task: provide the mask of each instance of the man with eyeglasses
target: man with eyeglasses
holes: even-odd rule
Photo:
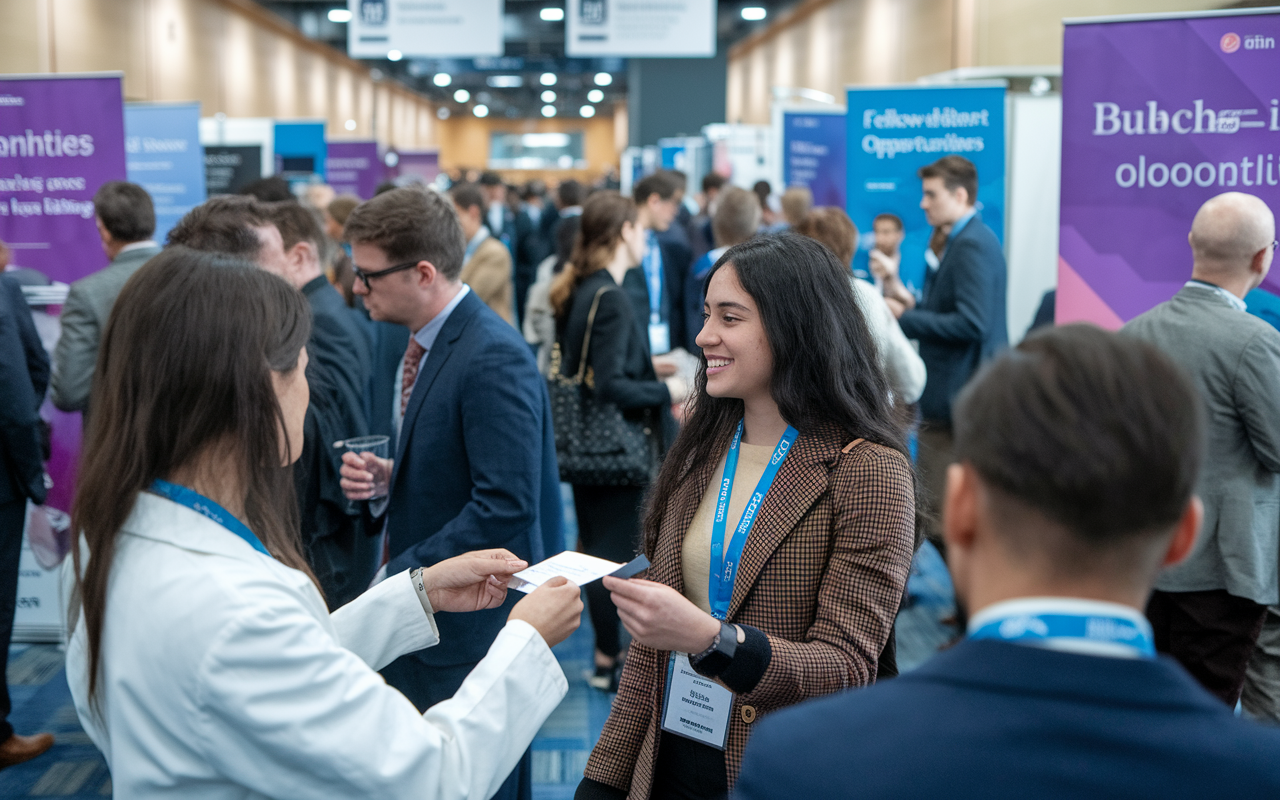
[[[533,564],[562,549],[559,479],[546,385],[522,336],[460,279],[467,244],[452,202],[437,192],[397,188],[356,207],[346,222],[345,233],[352,246],[356,278],[354,288],[374,320],[403,325],[412,332],[389,396],[375,397],[374,413],[392,415],[392,459],[347,453],[342,470],[344,492],[352,501],[366,501],[374,523],[385,523],[383,566],[374,578],[432,564],[471,550],[503,547]],[[422,710],[452,696],[504,626],[516,593],[511,593],[506,604],[494,610],[436,617],[442,644],[398,659],[382,671],[385,678]],[[512,798],[531,796],[528,753],[495,797]]]
[[[1158,346],[1194,378],[1208,412],[1208,451],[1196,492],[1205,503],[1200,545],[1187,561],[1163,571],[1147,606],[1157,649],[1175,656],[1202,685],[1230,707],[1236,706],[1269,606],[1280,599],[1280,331],[1246,312],[1245,296],[1266,279],[1274,256],[1275,222],[1272,211],[1257,197],[1232,191],[1210,199],[1196,213],[1189,237],[1193,258],[1191,280],[1171,299],[1126,324],[1124,332]],[[1280,684],[1271,685],[1270,697],[1277,697]]]

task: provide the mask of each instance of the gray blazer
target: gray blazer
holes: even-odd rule
[[[98,350],[108,317],[118,295],[129,278],[147,261],[161,251],[159,245],[131,250],[120,254],[105,268],[73,283],[61,314],[61,334],[54,355],[54,366],[50,385],[52,402],[60,409],[66,411],[84,411],[87,407]]]
[[[1197,547],[1186,561],[1163,572],[1155,587],[1164,591],[1224,590],[1264,605],[1280,602],[1278,575],[1280,568],[1280,331],[1256,317],[1241,311],[1212,289],[1191,285],[1182,289],[1172,299],[1129,322],[1123,332],[1153,343],[1183,367],[1194,379],[1206,402],[1208,433],[1206,459],[1197,488],[1206,512]]]

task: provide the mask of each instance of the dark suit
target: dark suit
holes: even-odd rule
[[[1006,300],[1007,270],[1000,243],[991,229],[976,215],[949,241],[938,269],[926,276],[923,300],[918,307],[903,314],[898,323],[907,337],[919,341],[919,353],[927,367],[928,379],[919,403],[924,420],[951,425],[951,403],[982,362],[1007,345]]]
[[[518,328],[522,323],[529,289],[536,280],[538,266],[554,249],[554,243],[549,236],[556,220],[550,216],[553,212],[544,207],[536,223],[527,208],[522,208],[515,218],[514,275],[514,288]]]
[[[4,675],[14,618],[21,548],[27,498],[39,504],[45,501],[43,454],[40,440],[38,409],[43,400],[50,376],[50,365],[19,284],[13,277],[0,275],[0,648],[0,678]],[[0,742],[8,739],[14,732],[7,718],[11,708],[10,698],[5,684],[0,697]]]
[[[395,438],[393,403],[400,397],[400,389],[395,384],[395,375],[404,357],[410,335],[409,331],[405,326],[387,322],[371,321],[373,344],[372,369],[369,377],[366,400],[371,434],[387,435]]]
[[[1170,659],[1148,660],[1093,657],[995,641],[965,641],[894,681],[810,702],[765,718],[749,744],[735,797],[745,800],[784,797],[825,798],[1233,798],[1280,798],[1280,732],[1238,720]]]
[[[331,610],[346,604],[367,588],[376,566],[378,538],[367,530],[358,508],[346,500],[339,483],[342,449],[333,447],[334,442],[367,434],[370,426],[365,412],[364,395],[371,355],[367,336],[334,287],[321,275],[301,288],[312,309],[313,328],[308,344],[309,363],[306,370],[311,397],[304,429],[304,448],[294,470],[301,515],[303,543]]]
[[[503,546],[534,563],[561,549],[558,472],[546,385],[523,338],[470,292],[451,313],[423,362],[401,426],[387,514],[391,558],[388,575],[474,550]],[[442,644],[408,657],[427,667],[478,663],[505,622],[514,597],[501,609],[437,617]]]
[[[663,276],[663,290],[660,302],[660,314],[670,324],[670,348],[687,347],[687,333],[683,311],[685,280],[691,264],[690,251],[687,244],[663,238],[659,234],[658,240],[661,256]],[[647,338],[647,326],[650,315],[649,292],[643,266],[636,266],[625,274],[622,286],[632,301],[635,318],[644,326]]]

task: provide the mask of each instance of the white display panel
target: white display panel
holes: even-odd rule
[[[571,57],[615,56],[620,57],[709,57],[716,53],[716,3],[712,0],[664,0],[660,2],[646,2],[642,0],[568,0],[566,7],[566,54]]]
[[[503,0],[348,0],[352,18],[348,25],[348,52],[354,58],[385,57],[392,51],[398,51],[404,57],[503,56]]]

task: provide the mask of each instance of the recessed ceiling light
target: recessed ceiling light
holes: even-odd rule
[[[486,105],[480,104],[473,107],[473,114],[477,117],[483,118],[489,114],[489,109]]]
[[[609,86],[613,81],[612,74],[605,72],[600,72],[595,75],[594,78],[595,83],[599,86]]]
[[[742,9],[741,16],[744,20],[751,21],[757,21],[764,20],[767,15],[767,10],[762,7],[749,6]]]
[[[436,116],[437,114],[438,119],[444,120],[448,119],[451,115],[450,108],[442,106],[437,109]]]
[[[348,9],[342,8],[336,8],[328,11],[327,17],[329,21],[336,23],[349,23],[352,18],[352,14]]]
[[[556,116],[556,108],[551,105],[544,105],[541,110],[542,115],[549,118]]]
[[[555,92],[551,90],[544,90],[541,94],[541,98],[542,102],[547,103],[551,103],[555,101],[557,96]]]
[[[564,9],[557,7],[547,7],[540,10],[539,16],[544,21],[555,22],[564,20]]]
[[[437,73],[433,78],[434,85],[441,87],[446,87],[452,83],[451,75],[447,73]]]
[[[579,111],[580,115],[585,118],[593,117],[595,115],[596,111],[595,107],[591,105],[582,105]]]
[[[470,92],[465,89],[460,88],[453,93],[454,100],[459,103],[466,103],[470,98]]]
[[[547,73],[541,74],[540,81],[543,86],[551,86],[557,84],[557,76],[553,73]]]
[[[487,84],[492,87],[497,88],[516,88],[523,85],[523,80],[521,76],[517,75],[492,75],[487,80]]]
[[[587,96],[589,101],[593,103],[600,103],[604,98],[604,92],[598,89],[594,89],[589,91]]]
[[[345,129],[349,131],[353,131],[356,129],[357,125],[356,121],[353,119],[348,119],[344,125]]]
[[[393,50],[388,51],[387,56],[388,60],[395,62],[401,60],[403,56],[402,52],[396,49],[391,49]]]

